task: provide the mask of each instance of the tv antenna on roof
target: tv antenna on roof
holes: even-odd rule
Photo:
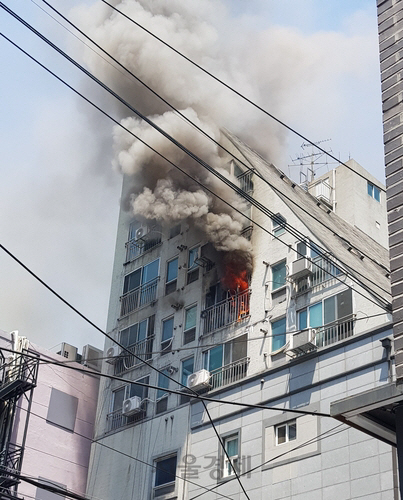
[[[288,166],[290,167],[300,165],[300,185],[306,189],[309,182],[313,182],[317,169],[329,165],[327,153],[320,151],[315,151],[315,146],[331,140],[329,137],[329,139],[321,140],[314,143],[302,143],[301,149],[304,150],[311,148],[310,153],[300,155],[295,158],[291,158],[293,164]],[[331,148],[327,152],[332,153]]]

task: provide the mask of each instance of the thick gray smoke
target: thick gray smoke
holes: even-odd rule
[[[100,2],[89,8],[76,11],[81,23],[85,22],[86,32],[124,65],[178,109],[193,122],[216,140],[220,141],[220,127],[225,126],[238,133],[251,128],[245,111],[229,92],[143,31]],[[114,126],[115,167],[132,179],[130,199],[123,200],[124,206],[129,207],[139,219],[154,220],[168,225],[186,220],[196,226],[219,251],[251,254],[251,244],[241,234],[245,221],[243,216],[205,190],[195,181],[186,176],[120,127]],[[238,87],[242,82],[241,73],[232,60],[230,68],[224,56],[218,52],[216,28],[207,21],[221,14],[217,4],[205,0],[197,1],[128,0],[114,3],[118,8],[193,59],[200,62],[225,80]],[[140,85],[125,77],[89,50],[85,55],[85,62],[92,71],[164,130],[202,159],[226,176],[231,176],[224,167],[230,161],[217,146]],[[150,126],[120,108],[123,125],[167,158],[242,212],[246,209],[245,203],[229,188]],[[248,85],[249,96],[254,91]]]

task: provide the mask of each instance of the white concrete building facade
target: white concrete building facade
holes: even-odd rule
[[[351,196],[356,196],[354,211],[359,221],[373,204],[371,231],[353,219],[347,222],[337,215],[344,202],[342,190],[335,206],[310,194],[226,131],[222,141],[239,160],[228,160],[228,170],[238,178],[239,187],[271,211],[269,218],[252,205],[243,233],[253,246],[253,269],[248,277],[240,273],[237,287],[229,290],[223,279],[223,257],[188,219],[166,228],[155,221],[137,222],[129,212],[120,213],[107,331],[133,355],[107,340],[104,353],[109,357],[103,371],[121,379],[101,381],[95,441],[93,445],[87,493],[98,498],[168,499],[215,498],[246,498],[233,471],[239,469],[243,486],[252,499],[390,499],[394,493],[392,445],[380,442],[329,417],[330,402],[390,383],[394,369],[380,340],[391,335],[390,292],[387,251],[373,235],[384,232],[384,203],[368,186],[379,187],[372,177],[351,183]],[[189,383],[197,392],[220,401],[206,403],[207,409],[182,388]],[[365,170],[356,164],[347,176],[366,175]],[[274,407],[269,409],[234,406],[228,402]],[[338,175],[338,187],[344,183],[342,168]],[[184,392],[180,394],[168,394],[167,388]],[[223,441],[221,446],[210,420]],[[123,199],[129,182],[124,182]]]

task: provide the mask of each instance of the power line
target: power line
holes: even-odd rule
[[[336,157],[310,140],[282,121],[232,87],[216,76],[188,57],[143,26],[105,0],[101,1],[141,29],[169,48],[177,54],[212,78],[242,99],[250,104],[257,109],[262,112],[287,129],[321,151],[323,153],[355,173],[367,181],[367,178],[353,169],[345,163],[342,162]],[[379,188],[383,191],[386,192],[384,188]]]
[[[331,434],[330,433],[340,427],[346,424],[339,424],[331,429],[327,430],[315,437],[308,440],[293,448],[286,451],[281,454],[274,457],[240,474],[241,477],[249,474],[257,470],[271,462],[275,461],[284,456],[299,449],[314,443],[319,442],[323,439],[333,436],[348,429],[347,427]],[[218,483],[211,489],[215,490],[228,482],[233,481],[233,478],[229,478],[225,483]],[[190,498],[189,500],[194,500],[202,496],[204,492]],[[330,434],[330,436],[325,435]]]
[[[203,396],[193,391],[174,379],[164,374],[168,378],[192,393],[166,388],[162,388],[165,392],[180,395],[185,395],[192,399],[196,399],[201,401],[219,403],[240,407],[252,409],[260,409],[286,412],[304,415],[312,415],[324,417],[330,417],[330,414],[317,412],[313,412],[295,409],[272,407],[262,405],[243,403],[232,401],[223,400],[216,398],[211,398]],[[83,373],[87,375],[91,375],[108,379],[122,382],[126,384],[132,384],[156,390],[161,389],[158,385],[147,384],[142,382],[129,380],[125,378],[100,372],[87,368],[81,368],[49,360],[44,360],[44,363],[63,367]],[[29,358],[39,359],[28,353],[17,351],[7,348],[1,347],[0,349],[11,353],[22,354]],[[139,358],[142,362],[148,366],[151,366],[147,362]],[[156,367],[154,370],[160,372]]]
[[[20,473],[16,473],[8,469],[4,474],[9,475],[37,487],[56,494],[58,495],[65,496],[77,500],[90,500],[86,497],[68,490],[67,489],[63,489],[55,485],[48,484],[40,482],[28,476],[24,475]]]
[[[279,220],[278,215],[274,214],[266,207],[245,192],[185,147],[152,121],[133,107],[117,94],[67,54],[1,2],[0,6],[16,19],[49,45],[60,54],[133,112],[162,135],[212,174],[218,178],[235,192],[273,220]],[[275,235],[255,222],[241,211],[235,208],[228,202],[209,189],[202,183],[194,178],[182,169],[122,125],[105,112],[66,83],[61,78],[56,77],[83,98],[98,109],[104,114],[109,117],[154,152],[186,175],[233,209],[249,220],[257,226],[263,229],[288,247],[288,245]],[[367,290],[367,285],[363,283],[350,274],[350,279],[358,284],[368,291],[373,295],[377,296],[380,302],[385,302],[385,306],[380,306],[389,312],[391,307],[390,303],[385,299],[372,290]],[[333,274],[315,262],[315,266],[340,282],[344,283],[337,275]],[[367,281],[380,288],[387,293],[389,293],[368,277],[364,277]],[[379,304],[363,294],[363,293],[357,290],[355,291],[379,307]],[[290,248],[300,256],[307,257],[296,249]],[[55,76],[57,76],[42,64],[41,66]],[[290,226],[293,230],[287,229],[292,235],[296,230]],[[293,234],[301,241],[306,241],[299,236]],[[349,269],[351,267],[339,261]],[[327,259],[330,263],[334,264],[331,260]],[[37,62],[31,55],[30,57]],[[279,222],[284,225],[282,220]],[[353,287],[345,285],[349,288]],[[15,43],[14,45],[19,48]]]
[[[245,335],[241,335],[228,341],[206,344],[189,347],[183,347],[175,348],[171,350],[172,353],[193,350],[210,348],[224,345],[227,343],[241,343],[264,340],[266,339],[279,337],[284,335],[284,334],[268,334],[261,336],[251,338],[247,338],[242,340],[239,338]],[[382,316],[386,313],[380,313],[378,314],[370,315],[359,318],[355,318],[350,321],[354,322],[366,320],[376,317]],[[146,351],[142,352],[142,355],[153,355],[166,354],[167,350],[162,350],[160,351]],[[92,362],[110,360],[112,356],[104,356],[100,357],[92,358],[88,361]],[[77,360],[67,360],[59,363],[63,365],[66,364],[77,363]],[[286,331],[285,335],[292,335],[301,330],[296,330],[294,331]],[[118,358],[122,358],[130,357],[131,355],[127,354],[120,354]],[[329,324],[323,326],[329,329],[333,327],[333,323],[329,323]],[[47,361],[39,361],[39,364],[45,364]],[[129,349],[134,347],[127,346]]]
[[[156,470],[164,470],[157,465],[151,464],[145,461],[107,445],[99,441],[95,441],[88,437],[73,430],[73,434],[82,438],[89,440],[93,444],[101,446],[114,452],[121,455],[134,460]],[[210,489],[190,480],[178,475],[175,475],[175,478],[196,486],[206,490],[207,493],[213,490],[213,488]],[[34,416],[43,420],[46,421],[46,418],[31,411],[29,413]],[[233,500],[224,494],[217,492],[217,494],[226,499]],[[28,410],[22,407],[19,407],[20,409],[26,411],[28,414]],[[40,450],[34,450],[35,451],[39,451],[47,454],[51,456],[54,456]]]
[[[82,30],[54,7],[45,0],[42,0],[45,4],[62,18],[66,22],[76,30],[96,47],[100,50],[155,96],[196,129],[200,133],[206,137],[216,145],[245,167],[250,172],[252,172],[275,191],[279,193],[305,213],[334,234],[334,230],[327,225],[304,207],[298,205],[298,202],[284,193],[256,170],[252,168],[239,158],[232,153],[174,106],[154,90],[125,66],[90,37]],[[390,271],[376,260],[352,244],[349,240],[340,237],[350,246],[359,252],[380,267],[389,273]],[[89,48],[100,57],[107,62],[100,54],[86,44],[81,38],[76,37]],[[41,9],[74,36],[75,35],[46,11]],[[309,248],[313,249],[308,238],[301,233],[299,234],[307,241]],[[378,285],[374,281],[373,283],[388,294],[389,292]],[[284,226],[292,227],[287,222]],[[40,6],[34,2],[40,9]],[[322,255],[324,255],[322,247]]]

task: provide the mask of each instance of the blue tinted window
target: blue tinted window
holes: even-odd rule
[[[306,329],[307,327],[307,310],[305,309],[298,313],[298,326],[300,330]]]
[[[272,289],[275,290],[285,285],[286,279],[286,261],[283,261],[278,264],[272,266]]]
[[[178,258],[177,258],[169,262],[168,261],[167,269],[167,273],[166,282],[170,282],[177,279],[178,273]]]
[[[286,317],[279,320],[272,322],[272,351],[276,351],[285,345],[286,341]]]

